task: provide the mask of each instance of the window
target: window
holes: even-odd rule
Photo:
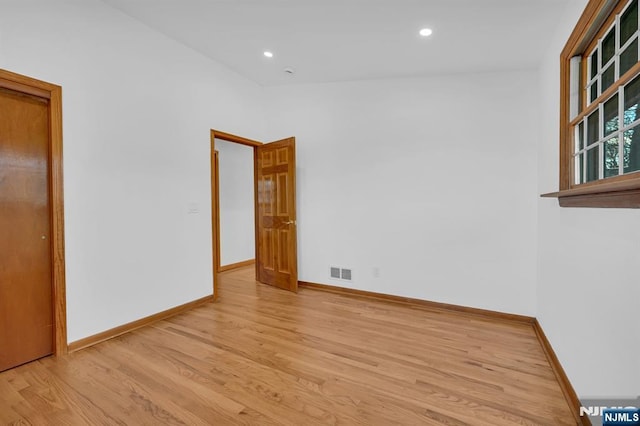
[[[560,191],[546,196],[558,197],[562,206],[589,207],[640,207],[640,24],[638,12],[638,0],[590,0],[561,55],[561,78]]]

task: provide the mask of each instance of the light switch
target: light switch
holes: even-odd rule
[[[188,214],[198,214],[199,212],[199,207],[198,203],[193,202],[189,202],[191,203],[188,203],[188,207],[187,210]]]

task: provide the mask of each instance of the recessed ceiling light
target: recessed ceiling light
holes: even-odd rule
[[[264,51],[263,53],[265,57],[270,58],[272,58],[274,56],[272,52],[268,51]]]
[[[432,29],[428,28],[424,28],[420,30],[419,34],[424,37],[428,37],[428,36],[432,35],[433,32]]]

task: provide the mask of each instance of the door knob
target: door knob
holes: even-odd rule
[[[283,223],[286,225],[289,225],[294,224],[295,226],[296,222],[295,220],[291,220]]]
[[[45,234],[44,236],[43,234],[41,237],[42,240],[45,240],[46,238]]]

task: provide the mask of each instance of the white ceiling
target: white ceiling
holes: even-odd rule
[[[261,85],[270,85],[417,76],[439,73],[475,72],[532,68],[537,66],[550,41],[569,0],[102,0],[108,4],[141,21],[147,25],[223,64]],[[435,33],[429,38],[419,37],[418,30],[429,26]],[[269,60],[261,54],[265,50],[273,51],[275,57]],[[292,77],[282,70],[291,66],[296,72]]]

